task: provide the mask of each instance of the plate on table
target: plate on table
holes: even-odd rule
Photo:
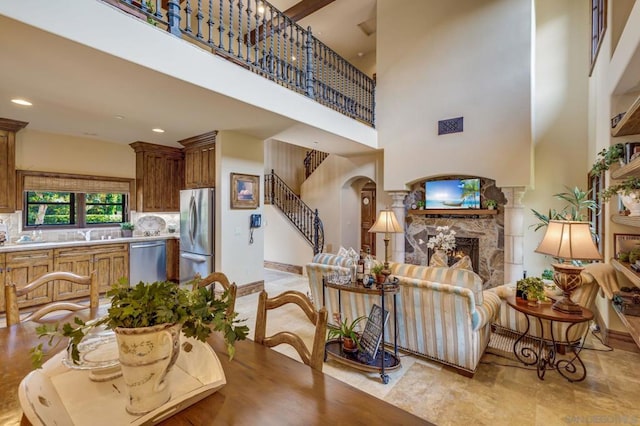
[[[69,368],[64,365],[62,360],[66,355],[65,351],[60,352],[43,364],[43,368],[30,372],[20,383],[18,393],[20,404],[25,416],[34,426],[45,425],[87,425],[98,426],[131,425],[131,426],[156,424],[189,406],[212,394],[226,384],[226,379],[217,355],[209,344],[181,335],[181,350],[175,365],[166,376],[171,389],[171,398],[167,403],[144,415],[131,415],[125,409],[127,398],[127,392],[123,377],[119,377],[109,381],[97,382],[89,380],[89,371]]]
[[[110,368],[119,365],[119,358],[117,343],[115,334],[112,330],[108,330],[89,335],[82,340],[78,346],[79,355],[79,359],[78,363],[74,363],[71,354],[71,348],[67,350],[66,356],[62,359],[62,363],[66,366],[73,369],[88,370]]]

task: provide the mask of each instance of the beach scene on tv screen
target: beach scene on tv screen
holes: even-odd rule
[[[459,179],[428,181],[425,184],[425,208],[430,209],[447,209],[480,208],[480,181],[477,177],[472,179]]]

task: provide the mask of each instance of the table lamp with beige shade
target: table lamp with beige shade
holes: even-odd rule
[[[586,261],[603,259],[593,240],[589,223],[578,221],[550,220],[543,240],[535,251],[542,254],[546,254],[563,261],[563,263],[553,263],[554,273],[554,282],[563,292],[563,297],[553,304],[552,308],[561,312],[572,314],[581,314],[581,307],[571,300],[571,292],[582,285],[581,271],[585,268],[571,264],[572,260]]]
[[[393,211],[389,209],[384,209],[379,212],[379,216],[373,226],[369,230],[368,232],[377,233],[384,233],[385,255],[384,268],[382,273],[385,277],[385,282],[387,281],[388,277],[391,273],[389,269],[389,258],[388,247],[391,233],[404,233],[404,228],[398,221]]]

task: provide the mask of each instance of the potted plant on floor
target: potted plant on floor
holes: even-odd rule
[[[124,279],[107,291],[112,302],[107,315],[93,322],[85,322],[76,317],[73,324],[67,323],[62,326],[43,325],[35,328],[39,336],[48,338],[49,345],[53,345],[65,337],[69,337],[68,350],[74,363],[80,360],[78,346],[87,333],[95,327],[104,326],[115,331],[123,377],[128,389],[128,404],[126,408],[129,413],[137,415],[151,411],[165,403],[170,398],[170,388],[165,382],[166,375],[177,359],[180,348],[178,340],[180,332],[204,342],[213,330],[223,332],[230,359],[235,352],[234,342],[247,338],[248,326],[239,324],[236,312],[228,313],[229,300],[227,291],[218,299],[206,288],[198,288],[194,285],[190,290],[168,281],[148,283],[141,282],[131,288]],[[43,344],[31,350],[34,367],[41,367],[43,359]],[[150,379],[145,381],[139,380],[142,376]],[[157,362],[162,359],[170,362]]]
[[[338,317],[339,326],[329,324],[328,327],[329,332],[328,337],[329,339],[340,338],[342,342],[343,351],[351,353],[356,352],[361,349],[358,336],[354,328],[363,320],[367,318],[366,316],[362,316],[349,323],[347,317],[341,322],[339,315]]]

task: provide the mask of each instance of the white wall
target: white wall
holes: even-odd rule
[[[250,245],[250,215],[255,213],[262,214],[264,206],[264,190],[263,163],[264,153],[263,144],[261,140],[235,132],[220,131],[216,139],[216,213],[216,241],[215,266],[217,271],[223,272],[240,286],[264,280],[264,228],[255,229],[253,236],[254,242]],[[245,209],[239,210],[230,208],[230,176],[231,172],[260,176],[260,203],[258,209]]]
[[[101,141],[91,138],[84,138],[43,132],[31,130],[27,127],[16,134],[16,168],[25,170],[55,172],[129,178],[135,178],[135,152],[129,145]]]
[[[550,208],[560,209],[566,204],[555,199],[554,194],[566,191],[565,185],[571,188],[577,186],[586,191],[588,184],[587,175],[591,162],[587,146],[589,122],[588,117],[588,76],[589,56],[588,41],[590,14],[589,5],[585,2],[577,2],[570,0],[536,0],[536,27],[534,104],[534,163],[535,187],[525,193],[523,200],[525,206],[524,269],[528,275],[538,275],[545,269],[550,269],[551,258],[534,252],[544,234],[544,228],[535,232],[529,227],[538,222],[531,209],[547,214]]]
[[[263,210],[264,214],[263,218],[264,246],[264,259],[267,261],[272,261],[289,265],[301,266],[304,267],[313,258],[313,248],[291,223],[288,219],[278,208],[271,205],[265,205]]]
[[[313,209],[317,208],[324,226],[325,240],[325,251],[336,253],[341,246],[358,248],[360,239],[360,218],[359,195],[352,186],[353,181],[360,179],[369,179],[377,183],[376,163],[381,161],[381,154],[374,154],[360,156],[346,157],[330,155],[301,187],[301,197]]]
[[[531,0],[468,0],[446,1],[378,0],[377,51],[377,124],[379,147],[384,148],[385,190],[404,190],[407,183],[429,176],[448,174],[462,174],[483,176],[496,180],[497,186],[527,186],[531,184]],[[464,132],[437,136],[438,120],[464,116]]]

